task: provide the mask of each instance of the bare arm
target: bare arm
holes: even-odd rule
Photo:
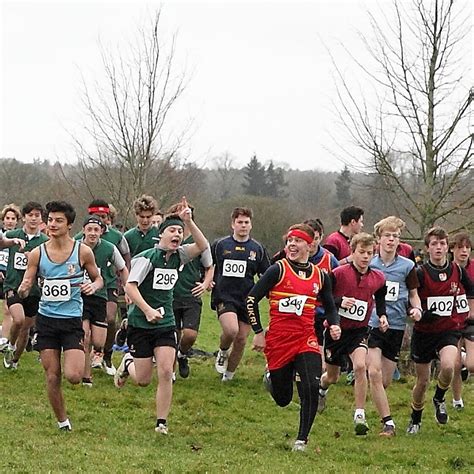
[[[139,291],[137,282],[126,282],[124,289],[126,294],[131,300],[144,314],[148,322],[152,323],[156,323],[160,318],[161,320],[163,316],[158,309],[152,308],[145,300]]]
[[[190,260],[191,259],[197,256],[201,253],[205,251],[209,244],[205,236],[194,222],[192,219],[192,213],[190,207],[189,209],[185,196],[182,199],[182,209],[179,214],[179,216],[188,228],[193,238],[194,243],[186,246],[186,253]]]
[[[417,289],[410,289],[409,292],[409,300],[411,308],[410,308],[408,313],[410,318],[415,321],[419,321],[421,318],[422,314],[421,301],[418,294]]]
[[[205,273],[203,282],[196,282],[196,285],[191,291],[194,297],[200,297],[208,288],[209,290],[213,281],[214,271],[214,265],[211,266],[206,268],[205,269]]]
[[[38,247],[29,253],[27,267],[21,283],[17,291],[20,298],[26,298],[28,295],[36,279],[38,269],[40,254],[40,248]]]

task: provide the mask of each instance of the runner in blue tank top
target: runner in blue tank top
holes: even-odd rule
[[[88,247],[72,239],[69,233],[76,215],[74,208],[69,203],[53,201],[47,204],[49,241],[33,250],[29,256],[27,269],[18,291],[19,296],[23,298],[27,296],[38,275],[42,281],[42,293],[36,326],[37,330],[37,347],[46,376],[48,397],[61,430],[71,431],[71,424],[67,416],[61,386],[61,350],[64,350],[64,375],[71,384],[79,384],[82,379],[85,359],[83,343],[84,333],[82,327],[82,303],[81,292],[86,295],[91,295],[103,286],[103,281],[98,272],[92,250]],[[91,281],[83,284],[83,269],[87,270]]]

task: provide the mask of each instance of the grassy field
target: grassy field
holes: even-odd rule
[[[45,394],[43,371],[34,352],[25,355],[17,372],[0,369],[0,426],[3,432],[0,447],[0,472],[184,472],[270,472],[274,473],[299,472],[474,472],[474,457],[472,446],[474,435],[474,383],[466,384],[464,395],[466,407],[463,412],[450,411],[450,422],[444,428],[436,425],[431,404],[427,404],[421,434],[410,438],[404,433],[408,419],[412,378],[394,383],[389,390],[393,413],[399,432],[394,439],[380,439],[378,434],[380,427],[372,403],[368,401],[367,414],[371,430],[365,438],[353,435],[352,416],[353,401],[352,389],[341,382],[330,390],[327,410],[316,418],[307,452],[294,454],[291,450],[297,428],[298,414],[297,395],[288,408],[278,408],[263,388],[261,378],[264,362],[263,357],[248,350],[235,379],[230,383],[222,385],[213,367],[213,360],[191,359],[191,378],[175,382],[173,408],[169,420],[170,435],[166,436],[154,434],[154,384],[146,388],[138,388],[129,383],[120,392],[113,386],[112,379],[99,371],[94,371],[94,388],[64,386],[65,397],[74,432],[59,433]],[[217,348],[219,328],[214,315],[206,308],[197,347],[212,352]],[[116,364],[121,356],[115,354]]]

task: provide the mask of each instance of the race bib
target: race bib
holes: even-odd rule
[[[69,301],[71,298],[71,286],[69,280],[43,280],[42,296],[42,300],[47,301],[56,302],[60,302]]]
[[[278,309],[280,313],[292,313],[298,315],[296,316],[301,316],[304,308],[304,305],[308,297],[308,296],[298,295],[279,300],[279,305]]]
[[[18,252],[17,251],[14,255],[14,264],[13,262],[14,269],[23,271],[27,269],[28,258],[27,258],[26,254]]]
[[[83,283],[92,283],[92,281],[87,271],[88,270],[84,270],[84,276]],[[100,268],[97,268],[99,275],[101,275],[101,273]]]
[[[152,287],[156,290],[169,290],[173,289],[174,285],[175,285],[178,278],[178,273],[176,269],[168,269],[156,268],[154,271],[153,283]]]
[[[225,259],[223,263],[223,276],[230,277],[244,278],[246,273],[247,261],[245,260],[241,260]]]
[[[0,251],[0,267],[7,267],[8,263],[8,258],[9,254],[8,250],[4,250]]]
[[[427,298],[427,308],[434,313],[439,316],[446,317],[450,317],[452,314],[454,302],[454,296],[434,296]]]
[[[465,294],[463,294],[457,296],[455,302],[457,313],[464,313],[469,312],[469,306],[467,298]]]
[[[386,301],[391,302],[397,301],[399,297],[399,288],[400,286],[399,282],[387,281],[386,282],[387,292],[385,298]]]
[[[356,299],[355,303],[352,307],[348,309],[340,308],[338,312],[340,316],[353,320],[358,321],[363,321],[366,317],[368,306],[368,302]]]

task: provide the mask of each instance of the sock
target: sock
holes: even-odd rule
[[[436,390],[433,398],[440,402],[444,401],[445,394],[447,391],[447,389],[443,389],[438,385],[436,386]]]
[[[327,395],[328,389],[329,388],[323,389],[321,386],[319,389],[319,394],[321,397],[325,397]]]
[[[219,350],[223,355],[227,355],[229,351],[230,348],[225,349],[219,348]]]
[[[391,416],[392,415],[388,415],[388,416],[382,418],[382,422],[386,425],[395,426],[394,422]]]
[[[365,409],[361,409],[359,408],[355,410],[354,415],[354,419],[356,419],[359,415],[365,418]]]
[[[126,372],[128,373],[128,369],[130,364],[133,363],[133,358],[129,358],[129,359],[125,361],[124,367]]]
[[[453,404],[462,405],[463,403],[463,402],[462,398],[458,400],[455,400],[453,397]]]
[[[187,358],[187,353],[183,353],[180,349],[178,349],[177,356],[179,358]]]
[[[71,426],[70,422],[68,418],[65,419],[67,420],[61,421],[63,422],[58,421],[58,426],[59,428],[68,427],[68,426],[71,427]]]
[[[157,427],[161,424],[166,426],[167,424],[167,423],[166,419],[157,419],[156,424]]]
[[[411,419],[414,424],[420,424],[421,422],[422,417],[423,409],[419,410],[416,410],[416,409],[412,407],[412,410]]]
[[[235,374],[235,372],[226,371],[224,375],[224,377],[228,380],[232,380]]]

